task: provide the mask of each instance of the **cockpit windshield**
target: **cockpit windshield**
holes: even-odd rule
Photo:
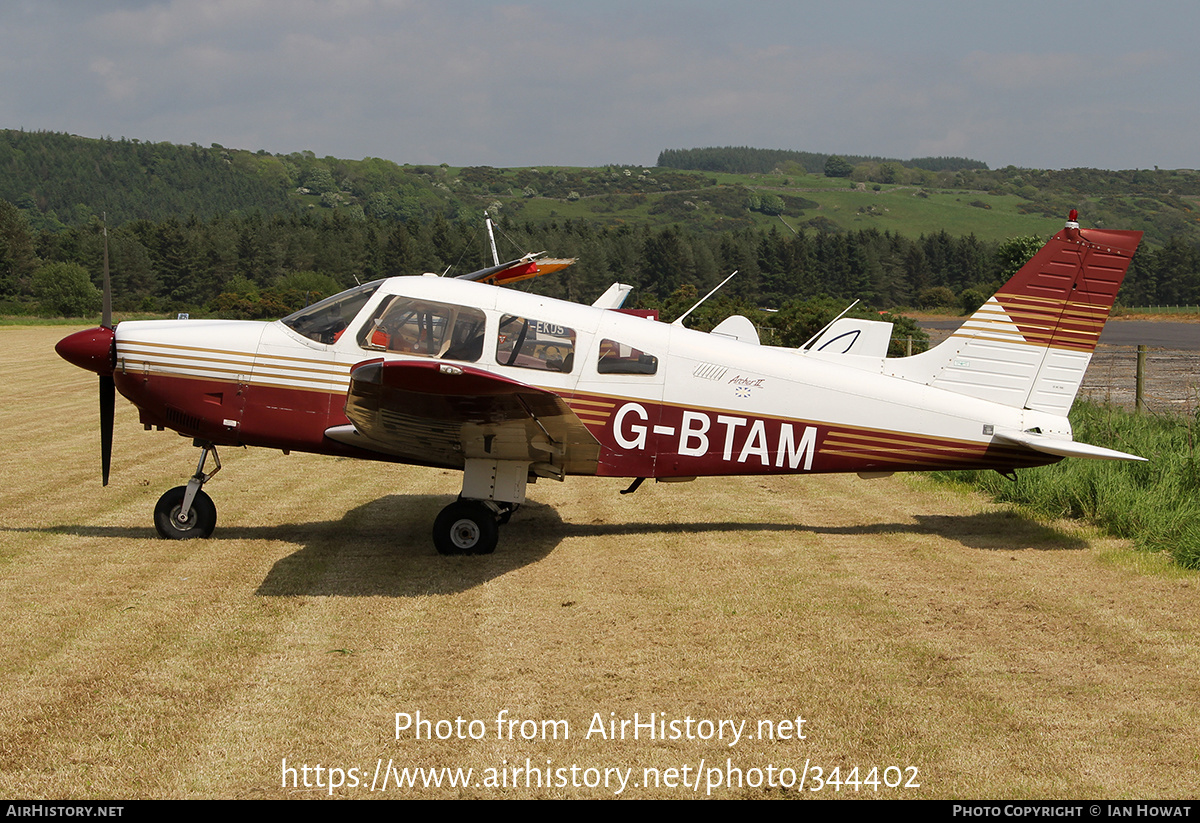
[[[298,333],[318,343],[331,344],[337,341],[341,334],[383,282],[378,280],[357,287],[330,297],[283,318],[282,322]]]

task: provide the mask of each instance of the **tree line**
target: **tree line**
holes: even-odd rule
[[[926,157],[903,160],[873,156],[839,155],[801,151],[728,146],[685,149],[665,149],[658,155],[657,166],[665,168],[746,174],[768,174],[791,164],[810,174],[824,174],[832,157],[853,166],[866,163],[889,163],[932,171],[957,171],[989,168],[985,162],[959,157]]]
[[[858,298],[876,309],[901,307],[974,309],[1010,275],[1015,244],[1020,259],[1046,238],[1019,238],[999,244],[939,232],[914,238],[874,229],[846,232],[797,231],[777,228],[695,233],[678,227],[604,226],[581,220],[522,222],[501,218],[496,229],[509,259],[531,250],[578,258],[578,264],[561,274],[529,281],[527,288],[555,297],[590,303],[614,281],[630,283],[643,306],[661,305],[683,290],[707,291],[734,269],[740,272],[722,293],[746,308],[779,309],[796,300],[827,298],[846,303]],[[277,316],[319,296],[380,277],[431,272],[465,273],[491,264],[481,220],[452,219],[439,212],[426,222],[351,218],[344,210],[312,211],[127,221],[107,227],[115,309],[128,312],[224,312],[242,316]],[[104,239],[100,220],[56,231],[32,229],[21,209],[0,200],[0,313],[45,312],[46,277],[35,276],[50,264],[71,264],[97,289],[101,278]],[[1177,239],[1158,249],[1143,246],[1136,256],[1120,298],[1125,304],[1200,303],[1200,249]]]

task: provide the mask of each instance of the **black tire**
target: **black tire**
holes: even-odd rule
[[[498,543],[499,530],[495,513],[482,502],[471,500],[460,500],[445,507],[436,518],[433,529],[433,540],[438,552],[444,555],[480,555],[493,553]]]
[[[212,499],[200,489],[195,496],[186,521],[181,522],[178,518],[187,487],[181,486],[171,489],[162,495],[155,506],[154,519],[156,529],[159,536],[165,539],[182,540],[200,538],[208,538],[214,530],[216,522],[216,509]]]

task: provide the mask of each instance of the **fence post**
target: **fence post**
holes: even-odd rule
[[[912,356],[912,336],[910,335],[906,337],[906,356]]]
[[[1141,413],[1143,409],[1145,361],[1146,357],[1146,346],[1140,343],[1137,347],[1136,376],[1135,401],[1135,409],[1137,413]]]

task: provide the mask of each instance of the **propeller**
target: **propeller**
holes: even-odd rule
[[[116,364],[116,351],[115,334],[112,317],[107,228],[104,224],[104,254],[102,322],[100,327],[76,332],[59,341],[55,348],[58,354],[72,364],[99,374],[99,397],[102,482],[107,486],[110,473],[114,422],[115,390],[114,372]]]
[[[99,378],[99,406],[101,443],[102,485],[108,485],[110,472],[114,423],[115,395],[115,382],[110,368],[108,374],[100,373]],[[102,328],[113,331],[107,228],[105,214],[103,226],[103,267]],[[110,359],[115,353],[115,334],[112,338]]]

